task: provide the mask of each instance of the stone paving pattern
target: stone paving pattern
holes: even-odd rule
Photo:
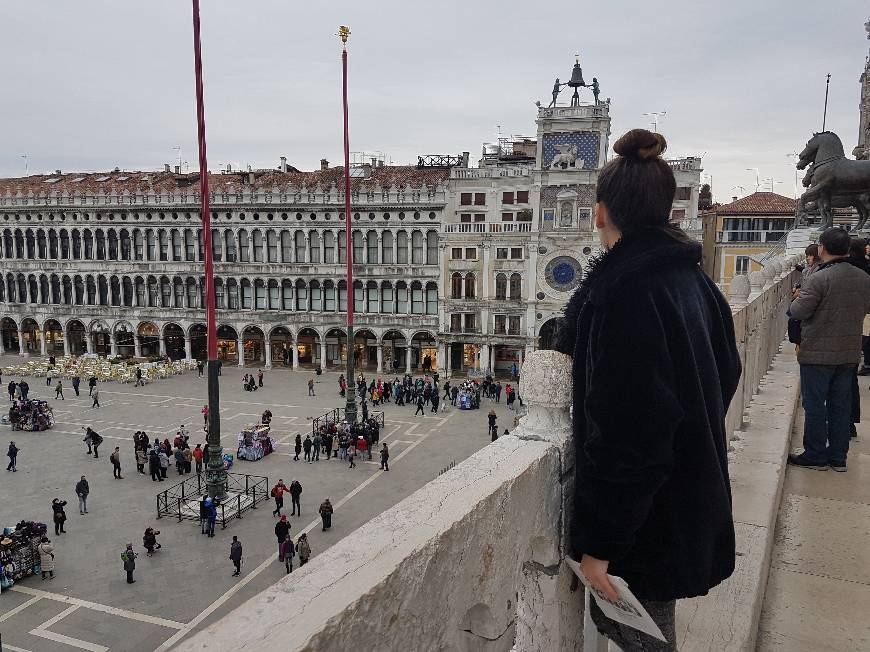
[[[835,650],[839,652],[862,652],[870,650],[870,621],[867,616],[870,603],[870,426],[870,377],[859,377],[864,422],[857,425],[858,439],[851,442],[846,473],[822,472],[793,467],[787,467],[770,571],[760,623],[757,650],[762,651],[816,652],[822,650]],[[803,411],[799,408],[792,443],[794,448],[802,448]]]
[[[181,480],[171,465],[167,482],[157,483],[135,471],[132,432],[142,428],[152,437],[172,436],[182,422],[189,428],[192,445],[204,441],[200,410],[205,402],[206,383],[193,372],[137,387],[115,383],[100,384],[102,408],[92,410],[86,387],[78,399],[65,381],[66,401],[55,400],[44,379],[28,378],[32,396],[48,397],[58,422],[46,433],[12,432],[8,425],[0,426],[3,453],[11,438],[19,445],[18,473],[3,473],[0,524],[11,526],[23,518],[46,521],[56,550],[56,579],[26,578],[0,596],[0,628],[4,650],[47,651],[72,649],[143,651],[165,649],[186,634],[207,625],[279,579],[285,570],[277,561],[272,499],[209,539],[200,535],[197,522],[156,519],[156,493]],[[352,470],[343,461],[292,462],[294,433],[310,433],[312,418],[344,403],[338,395],[336,372],[317,377],[310,371],[266,370],[265,387],[252,394],[241,390],[241,370],[232,366],[221,377],[222,444],[234,453],[239,427],[254,422],[267,407],[273,411],[272,433],[279,443],[276,453],[257,462],[237,461],[233,471],[268,476],[270,482],[297,479],[303,484],[302,518],[291,517],[293,539],[306,529],[314,556],[429,481],[453,461],[461,461],[489,442],[486,423],[489,401],[479,410],[464,412],[453,407],[436,415],[413,416],[414,407],[385,406],[387,425],[380,438],[391,446],[390,472],[380,472],[377,455]],[[55,537],[50,522],[52,497],[68,500],[66,534]],[[139,553],[134,586],[126,584],[119,555],[128,540]],[[241,539],[245,550],[241,578],[231,577],[232,565],[227,556],[233,534]],[[86,454],[82,426],[90,425],[105,438],[98,461]],[[145,527],[159,528],[163,549],[149,559],[140,544]],[[79,516],[74,486],[83,473],[90,483],[89,514]],[[336,506],[332,530],[322,534],[316,508],[328,496]],[[121,446],[124,480],[113,480],[109,455],[115,446]],[[514,414],[507,409],[503,395],[501,404],[495,404],[500,430],[513,427]],[[307,380],[316,377],[316,397],[307,397]],[[3,356],[0,365],[14,364],[19,358]]]

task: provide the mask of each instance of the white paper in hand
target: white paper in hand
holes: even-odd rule
[[[612,601],[591,586],[589,582],[580,569],[579,562],[566,556],[565,561],[594,597],[599,608],[610,619],[638,630],[665,642],[666,639],[648,613],[629,589],[627,584],[622,578],[608,574],[609,580],[618,593],[620,598],[617,602]]]

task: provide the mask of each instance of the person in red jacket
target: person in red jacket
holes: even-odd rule
[[[278,483],[271,489],[271,495],[275,500],[276,508],[273,512],[273,516],[282,516],[280,511],[283,507],[283,493],[288,490],[287,486],[284,484],[282,479],[279,479]]]

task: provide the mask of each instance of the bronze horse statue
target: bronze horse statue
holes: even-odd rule
[[[827,131],[815,133],[799,156],[798,169],[803,169],[812,164],[811,168],[804,180],[804,185],[809,185],[808,189],[800,196],[797,213],[807,214],[807,204],[811,203],[816,206],[821,217],[821,229],[830,227],[833,223],[833,207],[855,207],[859,215],[857,229],[862,228],[870,215],[870,202],[867,197],[870,190],[870,161],[857,161],[846,158],[842,143],[837,135],[832,132]]]

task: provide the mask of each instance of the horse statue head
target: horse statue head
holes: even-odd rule
[[[836,158],[843,158],[845,155],[842,143],[839,138],[835,133],[828,131],[815,133],[799,156],[798,169],[803,169],[812,163],[821,162]]]

